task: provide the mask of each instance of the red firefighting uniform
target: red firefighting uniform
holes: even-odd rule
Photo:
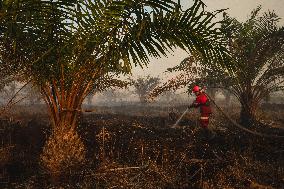
[[[206,128],[208,127],[209,122],[209,118],[212,113],[209,100],[205,94],[201,92],[196,98],[197,99],[193,102],[192,106],[196,108],[200,107],[200,114],[201,112],[200,121],[201,127]]]

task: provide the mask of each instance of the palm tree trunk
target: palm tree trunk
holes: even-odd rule
[[[240,118],[241,124],[243,124],[245,126],[249,126],[255,122],[256,122],[257,118],[257,114],[258,104],[255,99],[253,99],[251,95],[246,94],[242,96],[241,101],[241,107]]]
[[[90,87],[89,83],[83,84],[72,85],[71,89],[67,91],[65,90],[64,83],[54,81],[49,83],[42,87],[42,92],[44,95],[44,99],[48,107],[52,124],[52,133],[45,145],[43,151],[41,155],[41,162],[44,168],[48,170],[51,176],[56,177],[62,176],[71,169],[72,170],[80,169],[84,161],[86,152],[85,147],[81,139],[76,130],[78,118],[81,112],[81,107],[84,99]]]

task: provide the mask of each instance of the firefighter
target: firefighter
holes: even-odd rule
[[[211,117],[212,111],[210,105],[210,101],[205,93],[203,89],[201,89],[198,85],[194,86],[192,92],[196,95],[196,99],[195,100],[192,104],[188,106],[189,109],[194,108],[200,108],[200,124],[203,129],[204,129],[206,137],[210,139],[212,139],[215,137],[215,133],[208,127],[209,121],[210,115]]]

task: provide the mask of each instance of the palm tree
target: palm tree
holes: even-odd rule
[[[253,11],[251,16],[246,22],[241,23],[225,14],[222,24],[223,31],[228,39],[228,48],[232,57],[231,62],[234,67],[227,69],[217,63],[210,66],[204,64],[204,60],[191,56],[185,59],[177,66],[168,70],[171,72],[181,71],[181,73],[171,80],[156,88],[152,94],[153,97],[158,96],[163,91],[196,84],[200,84],[210,86],[216,88],[222,88],[227,90],[235,96],[239,101],[241,105],[240,121],[245,125],[249,125],[257,120],[257,111],[260,103],[268,94],[284,89],[284,28],[277,27],[278,16],[272,12],[267,12],[259,17],[260,6]]]
[[[71,165],[62,162],[70,161],[74,163],[81,162],[84,156],[84,149],[76,132],[77,121],[80,113],[83,100],[96,86],[102,79],[111,73],[115,74],[130,73],[133,65],[143,67],[148,64],[150,56],[155,57],[166,56],[167,52],[178,47],[203,57],[209,62],[219,59],[226,60],[227,54],[222,35],[219,29],[213,21],[216,13],[209,13],[204,10],[204,4],[199,0],[194,0],[193,6],[182,12],[180,5],[171,0],[122,0],[118,1],[102,0],[91,1],[87,0],[57,1],[26,0],[12,1],[2,1],[0,16],[1,29],[0,38],[0,43],[2,66],[15,70],[15,74],[19,74],[26,80],[31,80],[40,90],[48,107],[53,128],[53,133],[44,150],[43,161],[46,167],[55,172],[62,169],[62,165]],[[60,157],[55,155],[60,153]],[[68,154],[62,152],[68,151]]]
[[[241,113],[240,117],[243,124],[247,125],[255,121],[257,117],[257,110],[260,103],[267,95],[276,91],[283,90],[284,86],[284,27],[279,28],[277,25],[279,18],[274,12],[267,12],[260,16],[259,13],[262,7],[259,7],[253,11],[250,18],[244,23],[240,23],[235,20],[225,15],[223,25],[224,31],[227,35],[229,40],[230,50],[234,59],[233,61],[237,63],[237,68],[233,71],[234,75],[229,75],[232,81],[232,91],[238,99],[241,104]]]
[[[158,77],[153,77],[149,75],[145,77],[141,77],[141,76],[136,79],[130,79],[134,88],[134,89],[133,93],[137,95],[138,95],[140,103],[145,104],[147,101],[148,94],[160,83],[160,78]]]

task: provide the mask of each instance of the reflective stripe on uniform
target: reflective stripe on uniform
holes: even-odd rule
[[[205,120],[209,119],[209,117],[200,117],[201,120]]]

